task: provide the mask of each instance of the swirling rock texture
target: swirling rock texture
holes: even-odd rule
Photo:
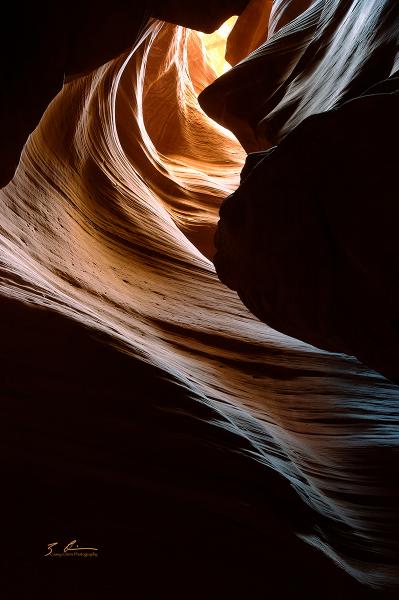
[[[399,9],[396,2],[342,2],[338,5],[325,1],[313,3],[293,21],[283,28],[280,19],[282,3],[277,1],[271,20],[269,39],[236,69],[222,77],[204,92],[201,99],[202,105],[227,126],[231,126],[248,149],[262,150],[277,145],[276,151],[257,156],[258,165],[251,173],[252,157],[245,173],[246,181],[223,207],[218,239],[220,249],[215,260],[220,278],[238,292],[243,301],[258,317],[277,329],[323,348],[356,356],[394,381],[399,381],[398,345],[399,337],[397,313],[399,298],[396,228],[398,209],[392,177],[397,160],[396,141],[399,133],[397,115],[399,103],[398,52]],[[261,93],[248,94],[247,80]]]
[[[2,405],[3,559],[7,597],[47,596],[93,598],[133,595],[149,598],[172,592],[176,597],[337,597],[396,597],[398,582],[398,386],[340,350],[356,355],[394,380],[395,314],[394,156],[396,89],[396,5],[386,2],[287,1],[240,3],[205,3],[197,12],[172,1],[144,6],[132,20],[127,6],[117,4],[108,21],[102,5],[85,4],[73,38],[49,10],[33,15],[54,52],[43,41],[29,66],[27,56],[3,100],[3,182],[9,181],[26,136],[41,119],[25,146],[14,179],[1,191],[0,246]],[[173,23],[211,31],[234,14],[241,14],[228,42],[233,63],[252,49],[252,54],[218,79],[207,59],[204,36]],[[74,538],[80,546],[97,546],[98,559],[45,557],[48,544],[57,542],[61,549]],[[266,324],[260,322],[218,278],[210,260],[219,204],[230,194],[221,211],[216,265],[221,277]],[[249,26],[255,15],[261,15],[265,25]],[[198,105],[198,94],[203,107],[220,123],[213,122]],[[377,241],[364,245],[364,235]]]

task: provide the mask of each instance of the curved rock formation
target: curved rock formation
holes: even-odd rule
[[[289,135],[279,146],[260,161],[237,191],[222,207],[218,239],[219,249],[215,261],[220,278],[238,292],[243,301],[258,317],[279,330],[329,350],[354,355],[392,379],[399,381],[398,349],[399,339],[397,312],[399,302],[396,224],[399,217],[392,176],[397,160],[396,152],[398,96],[395,92],[381,94],[376,90],[335,110],[308,118]]]
[[[200,102],[219,121],[233,129],[247,148],[265,148],[279,144],[246,178],[244,183],[222,208],[216,264],[220,278],[238,292],[245,304],[260,318],[280,331],[329,350],[353,355],[395,381],[399,380],[397,311],[399,306],[398,255],[395,230],[398,213],[393,175],[397,158],[396,142],[398,134],[397,112],[399,108],[397,66],[399,12],[396,2],[369,3],[366,7],[352,1],[338,4],[315,2],[292,22],[281,29],[275,12],[269,39],[263,46],[204,91]],[[248,93],[247,81],[262,93]]]
[[[200,104],[210,116],[234,132],[247,151],[262,150],[278,143],[308,116],[334,108],[346,101],[362,94],[372,85],[390,76],[397,68],[397,40],[398,4],[393,0],[372,0],[365,5],[359,0],[346,0],[339,2],[328,0],[299,1],[277,0],[270,15],[267,41],[241,62],[206,89],[200,96]]]
[[[48,108],[25,147],[15,177],[0,193],[0,285],[2,316],[2,469],[7,515],[5,568],[17,598],[49,581],[57,585],[58,598],[85,593],[98,598],[142,584],[170,590],[185,598],[213,588],[224,598],[227,591],[247,597],[267,590],[287,596],[334,597],[339,593],[361,598],[395,594],[398,583],[398,485],[394,476],[398,455],[398,387],[349,356],[328,353],[271,329],[250,314],[231,290],[221,284],[209,259],[219,203],[236,188],[246,153],[231,133],[205,116],[195,97],[215,79],[199,34],[151,20],[132,49],[82,77],[70,78]],[[278,160],[291,144],[289,134],[277,149],[248,158],[239,190],[224,206],[226,230],[221,232],[227,262],[247,240],[245,224],[233,216],[247,205],[247,192],[267,165],[276,164],[267,187],[283,172]],[[47,552],[47,543],[73,540],[100,547],[99,567],[78,563],[63,565],[36,560]],[[316,215],[297,210],[295,220],[307,217],[303,225],[319,235],[328,266],[330,245],[320,234]],[[307,121],[290,138],[323,118],[339,140],[334,124],[345,108]],[[253,275],[246,253],[226,281],[235,287],[237,271],[242,279]],[[350,263],[360,278],[362,261],[371,261],[358,252]],[[180,584],[187,574],[192,578],[189,589]],[[339,235],[346,250],[347,233],[343,228]]]
[[[133,3],[123,0],[114,2],[87,0],[69,3],[67,11],[64,5],[42,0],[33,3],[27,0],[23,0],[22,4],[8,6],[7,23],[0,40],[4,83],[0,96],[0,187],[5,186],[13,177],[24,145],[30,133],[34,130],[49,103],[61,89],[64,81],[95,69],[129,49],[139,37],[150,17],[158,18],[203,31],[214,31],[229,17],[240,14],[249,0],[203,0],[200,7],[171,0],[143,0]]]

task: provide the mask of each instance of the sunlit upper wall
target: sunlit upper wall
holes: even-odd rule
[[[218,77],[230,69],[231,65],[225,60],[226,45],[227,39],[237,20],[238,16],[233,16],[228,20],[215,32],[211,34],[206,34],[202,33],[200,34],[205,46],[208,62],[216,73]]]

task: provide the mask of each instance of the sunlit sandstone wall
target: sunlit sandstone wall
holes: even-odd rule
[[[395,518],[398,504],[397,489],[385,467],[396,455],[399,440],[395,434],[398,388],[349,357],[329,354],[281,334],[260,323],[243,307],[237,296],[218,281],[212,264],[198,249],[210,250],[210,235],[216,220],[219,201],[237,186],[244,153],[234,137],[210,121],[196,104],[196,93],[214,78],[198,36],[179,28],[153,22],[130,54],[118,58],[85,77],[69,82],[51,105],[26,147],[15,180],[1,192],[1,294],[66,316],[85,325],[93,333],[104,332],[110,342],[126,353],[159,368],[191,397],[214,409],[218,426],[238,433],[252,447],[251,456],[265,466],[265,478],[270,467],[286,479],[313,515],[303,536],[363,583],[384,587],[398,582],[395,566],[398,554]],[[47,375],[37,356],[37,373]]]

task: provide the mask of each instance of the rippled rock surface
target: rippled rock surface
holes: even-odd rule
[[[395,597],[398,580],[398,386],[350,356],[318,349],[319,337],[308,337],[307,327],[317,313],[317,335],[328,336],[330,349],[336,350],[328,310],[333,299],[345,303],[345,319],[353,308],[343,288],[357,288],[356,304],[369,292],[367,275],[388,279],[375,263],[391,242],[364,254],[355,212],[346,202],[360,187],[359,179],[350,178],[351,189],[344,192],[336,173],[366,172],[368,185],[386,191],[383,182],[373,179],[374,165],[393,160],[382,144],[379,154],[371,138],[395,132],[388,113],[396,100],[391,79],[368,96],[333,109],[320,89],[318,106],[292,104],[285,119],[248,121],[246,111],[262,99],[263,82],[271,73],[258,67],[247,80],[247,97],[240,113],[234,112],[236,87],[220,123],[233,129],[245,147],[261,152],[249,157],[238,185],[247,154],[232,133],[206,116],[196,100],[199,93],[228,101],[224,86],[253,64],[251,56],[218,79],[206,59],[202,36],[181,27],[149,19],[131,49],[82,76],[75,66],[25,145],[15,177],[0,193],[0,284],[2,319],[1,456],[5,511],[3,567],[11,597],[20,598],[47,585],[56,588],[57,597],[108,597],[142,590],[170,590],[185,598],[207,593],[299,597]],[[332,40],[337,35],[336,2],[275,2],[268,24],[240,48],[259,46],[255,53],[288,43],[283,63],[293,65],[324,17]],[[98,563],[48,561],[46,544],[69,542],[99,547]],[[259,321],[218,278],[210,258],[219,207],[224,197],[217,264],[222,279],[238,290],[252,310],[276,329]],[[354,344],[355,322],[334,327],[342,342]],[[351,256],[333,280],[326,276],[338,252]],[[289,337],[278,331],[287,300],[292,306]],[[280,294],[280,270],[288,290],[269,316],[267,304]],[[344,136],[360,145],[357,162],[349,161]],[[340,3],[350,11],[352,25],[362,14],[360,2]],[[252,302],[252,283],[260,281],[268,293]],[[269,90],[289,77],[278,66]],[[239,56],[240,18],[233,36]],[[394,224],[381,204],[388,232]],[[374,205],[366,203],[370,232]],[[289,261],[293,252],[299,257],[296,270]],[[375,310],[384,324],[389,312]],[[318,202],[320,188],[329,192]],[[242,15],[249,19],[254,3]]]

